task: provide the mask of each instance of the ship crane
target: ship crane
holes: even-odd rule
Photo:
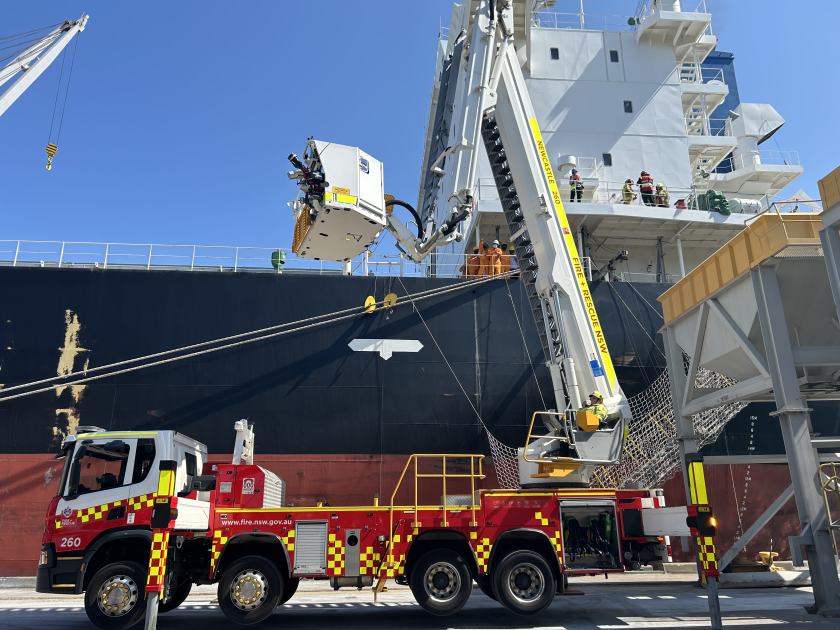
[[[620,458],[625,430],[631,418],[628,401],[619,385],[540,130],[514,45],[513,14],[511,0],[478,0],[465,42],[470,52],[460,71],[466,82],[464,114],[454,121],[449,145],[432,163],[433,167],[445,159],[456,160],[441,184],[449,203],[448,218],[436,227],[431,218],[425,227],[418,226],[417,236],[390,211],[383,191],[382,164],[358,148],[310,139],[301,160],[295,156],[289,178],[299,181],[300,195],[293,205],[296,221],[293,249],[299,256],[346,261],[368,248],[384,228],[395,235],[399,248],[414,261],[421,261],[436,248],[460,237],[457,226],[473,212],[481,143],[486,149],[524,282],[552,379],[557,408],[535,413],[524,446],[519,449],[520,484],[587,484],[594,469],[617,462]],[[601,391],[609,414],[605,423],[581,409],[588,392]]]
[[[0,69],[0,117],[4,114],[11,106],[38,78],[53,62],[73,39],[77,35],[85,29],[89,18],[88,14],[83,14],[79,19],[66,21],[15,56],[10,62]],[[51,170],[51,165],[58,148],[51,140],[46,149],[48,157],[47,170]],[[4,90],[3,86],[13,80],[17,79]]]

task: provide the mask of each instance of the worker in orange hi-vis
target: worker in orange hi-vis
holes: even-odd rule
[[[480,262],[478,275],[483,276],[489,275],[490,271],[490,259],[488,251],[488,246],[486,242],[480,240],[479,249],[479,256]]]
[[[503,254],[498,240],[494,240],[491,247],[488,251],[488,255],[490,263],[489,271],[489,275],[500,275],[502,272],[502,260]]]
[[[508,244],[501,244],[502,255],[501,259],[502,265],[501,269],[503,273],[508,273],[511,269],[511,256],[508,250],[509,247]]]
[[[466,276],[470,277],[474,277],[479,275],[480,269],[480,262],[479,249],[473,249],[472,255],[469,255],[466,262]]]

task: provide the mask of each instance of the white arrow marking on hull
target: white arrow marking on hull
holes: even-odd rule
[[[394,352],[419,352],[423,347],[422,343],[417,340],[387,339],[354,339],[348,345],[353,351],[360,352],[378,352],[384,360],[390,359]]]

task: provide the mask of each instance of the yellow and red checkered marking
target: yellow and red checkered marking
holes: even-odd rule
[[[154,504],[155,493],[151,493],[143,495],[129,498],[128,503],[130,511],[137,511],[146,508],[151,508]]]
[[[169,536],[169,531],[154,531],[153,536],[149,564],[146,588],[146,592],[161,592],[163,588],[166,565]]]
[[[328,535],[327,558],[327,572],[332,575],[339,576],[343,574],[344,570],[344,556],[345,552],[344,545],[344,541],[333,533]]]
[[[374,575],[381,561],[381,554],[371,546],[369,546],[360,551],[359,557],[359,567],[360,575]]]
[[[287,534],[279,536],[283,545],[287,552],[294,552],[295,546],[294,540],[295,538],[295,530],[291,529]]]
[[[536,520],[543,526],[548,526],[549,524],[549,519],[546,517],[540,512],[536,512],[534,516],[535,520]]]
[[[490,539],[485,537],[474,542],[475,545],[474,550],[479,571],[483,573],[486,572],[489,566],[489,561],[492,545]]]
[[[107,516],[111,509],[121,506],[126,503],[130,512],[134,512],[146,508],[151,508],[154,503],[155,493],[134,497],[130,497],[126,500],[119,500],[85,508],[81,508],[75,511],[75,517],[79,520],[81,524],[85,524],[101,520]],[[55,529],[61,529],[61,519],[55,519]]]
[[[560,561],[561,566],[563,563],[563,555],[562,540],[562,536],[560,531],[555,530],[550,537],[551,542],[557,556]]]
[[[708,536],[698,536],[696,539],[698,550],[698,557],[705,574],[708,576],[716,576],[719,574],[718,567],[716,560],[713,538]]]
[[[222,530],[214,530],[211,546],[210,567],[210,578],[214,576],[217,564],[222,551],[228,540],[228,536],[226,536]]]
[[[101,520],[112,508],[120,506],[124,502],[120,500],[112,502],[80,509],[76,511],[76,517],[80,519],[81,523],[87,523],[91,521]]]

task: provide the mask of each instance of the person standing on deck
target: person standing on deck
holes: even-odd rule
[[[511,260],[512,256],[509,252],[509,248],[508,244],[501,244],[502,256],[501,260],[502,264],[502,273],[510,272],[511,268]]]
[[[641,171],[639,179],[637,181],[642,198],[642,200],[645,205],[651,206],[655,205],[654,195],[655,189],[653,177],[646,171]]]
[[[625,182],[622,188],[622,204],[630,204],[637,199],[637,195],[635,193],[633,188],[633,184],[632,180],[628,178]]]
[[[581,177],[576,169],[572,169],[569,177],[570,193],[570,202],[581,202],[584,188]]]
[[[498,240],[494,240],[491,247],[488,251],[489,264],[488,275],[494,275],[492,276],[500,275],[502,271],[502,259],[503,253],[500,248]]]

